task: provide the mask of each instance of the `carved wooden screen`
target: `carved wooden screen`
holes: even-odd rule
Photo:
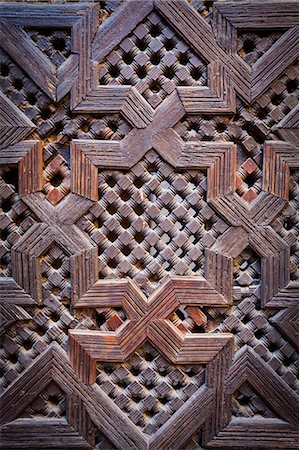
[[[219,2],[195,0],[108,0],[92,3],[1,3],[0,45],[1,229],[1,312],[2,322],[1,379],[2,383],[1,418],[2,448],[21,449],[201,449],[218,448],[299,449],[298,352],[299,314],[299,192],[298,108],[299,1],[257,1]]]

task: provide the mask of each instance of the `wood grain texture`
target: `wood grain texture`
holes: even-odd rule
[[[7,52],[17,61],[21,60],[23,67],[30,77],[35,81],[37,85],[42,86],[46,94],[51,98],[55,98],[55,69],[53,64],[52,64],[32,41],[26,32],[13,24],[6,24],[4,21],[1,25],[1,36],[2,48]],[[38,66],[40,70],[36,70]]]
[[[278,132],[282,139],[287,141],[291,143],[292,145],[296,146],[298,141],[299,135],[299,106],[295,106],[277,125]]]
[[[265,148],[265,152],[266,162],[264,166],[263,179],[263,188],[264,190],[272,193],[277,196],[287,200],[289,199],[289,192],[288,185],[290,181],[290,168],[298,167],[299,163],[299,152],[298,148],[284,142],[268,142]]]
[[[18,164],[19,184],[19,191],[20,195],[26,195],[41,190],[43,186],[42,169],[43,165],[42,156],[43,146],[41,141],[22,141],[21,143],[10,146],[0,152],[0,164],[6,165],[13,164]]]
[[[298,1],[253,1],[126,0],[99,2],[44,3],[4,2],[0,4],[0,221],[1,408],[0,413],[1,448],[55,449],[193,450],[210,448],[292,450],[299,447],[299,390],[296,376],[299,356],[299,213],[299,131]]]
[[[53,243],[67,249],[66,252],[68,256],[73,258],[71,264],[71,276],[74,285],[72,295],[74,299],[85,289],[95,281],[97,267],[96,256],[96,248],[89,241],[82,231],[77,228],[74,224],[83,211],[88,209],[90,205],[90,201],[72,194],[61,204],[56,208],[51,205],[44,202],[42,198],[37,194],[31,194],[24,197],[24,201],[30,206],[42,223],[37,223],[27,231],[24,235],[14,246],[12,250],[12,269],[14,278],[19,285],[39,303],[42,297],[42,292],[40,259]],[[78,265],[85,267],[82,278],[78,275]]]
[[[12,303],[18,305],[27,304],[31,304],[34,302],[32,298],[17,284],[13,278],[5,277],[1,277],[0,290],[0,301],[6,304]]]
[[[11,145],[15,144],[28,136],[35,126],[9,99],[0,91],[0,150]]]
[[[66,94],[72,90],[72,101],[75,107],[80,100],[86,96],[86,92],[90,87],[91,71],[90,66],[91,54],[90,45],[95,33],[98,22],[98,9],[96,5],[83,4],[79,5],[29,5],[17,5],[15,9],[12,5],[2,5],[0,13],[2,19],[1,26],[1,46],[16,62],[20,61],[23,69],[36,84],[54,101],[60,101]],[[71,28],[72,38],[72,53],[64,63],[57,68],[46,54],[42,52],[22,27],[37,27],[41,28],[46,26],[50,28]]]
[[[235,61],[241,62],[237,50],[237,46],[238,30],[249,29],[258,31],[266,27],[279,30],[284,27],[288,31],[282,35],[268,51],[262,53],[262,55],[255,63],[249,73],[251,88],[250,98],[252,102],[279,77],[299,51],[295,49],[298,44],[297,30],[298,20],[298,4],[295,2],[286,2],[282,5],[278,2],[274,2],[272,7],[267,1],[261,5],[250,2],[242,2],[238,4],[227,2],[225,5],[221,3],[215,3],[214,26],[214,30],[216,34],[218,43],[230,54]]]
[[[293,27],[299,24],[299,11],[297,2],[287,1],[282,5],[278,0],[271,2],[255,3],[246,1],[238,2],[237,4],[229,2],[225,4],[218,2],[215,5],[216,10],[220,11],[236,28],[264,28],[266,26],[270,28],[277,28],[275,27],[284,28]]]
[[[288,446],[296,448],[297,433],[295,424],[297,419],[294,416],[286,415],[282,411],[280,403],[282,397],[277,396],[275,402],[271,403],[271,407],[276,411],[278,417],[273,419],[263,420],[239,418],[233,417],[228,425],[221,430],[206,446],[213,448],[224,447],[230,446],[227,438],[233,439],[233,443],[237,446],[241,439],[244,439],[250,446],[255,435],[263,447],[268,448],[272,445],[281,446],[283,441]],[[280,389],[275,383],[279,382],[275,373],[270,374],[272,369],[266,366],[256,354],[249,348],[240,351],[235,362],[231,367],[227,382],[227,388],[228,392],[232,392],[245,380],[250,380],[250,382],[258,394],[266,400],[270,393],[273,388],[273,393]],[[265,386],[262,388],[260,381],[262,372],[266,377],[266,372],[271,380],[265,391]],[[296,404],[296,398],[292,397],[291,391],[285,393],[287,400]]]
[[[174,327],[167,319],[180,305],[208,305],[219,306],[227,305],[227,301],[204,279],[198,280],[194,278],[185,279],[173,278],[164,284],[147,300],[137,287],[131,283],[124,283],[116,282],[114,288],[113,283],[97,282],[75,306],[100,307],[111,305],[123,306],[130,321],[118,332],[109,334],[91,330],[71,330],[70,357],[78,375],[86,383],[93,383],[95,379],[95,360],[112,361],[123,361],[139,346],[148,339],[164,354],[172,361],[178,363],[208,363],[232,338],[230,334],[194,336],[185,336]],[[121,297],[117,299],[110,296],[116,290]],[[134,342],[129,338],[134,335]],[[137,318],[136,311],[140,312]],[[81,364],[82,359],[86,362]]]
[[[235,92],[226,71],[225,67],[217,62],[212,62],[209,66],[209,73],[210,87],[195,88],[193,87],[188,88],[184,87],[178,87],[178,92],[181,100],[187,113],[191,114],[202,113],[230,113],[235,111]]]
[[[288,338],[297,348],[298,346],[299,338],[299,330],[298,305],[296,304],[294,305],[282,310],[275,316],[274,320],[278,327]]]
[[[252,86],[251,97],[252,101],[256,99],[281,73],[283,73],[295,58],[299,50],[299,28],[298,26],[291,29],[287,32],[272,46],[270,50],[263,55],[253,66],[252,79]]]

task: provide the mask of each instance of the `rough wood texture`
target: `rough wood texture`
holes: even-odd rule
[[[299,447],[299,247],[299,1],[117,0],[86,2],[1,2],[0,7],[0,260],[1,409],[0,416],[1,448],[22,449],[164,450],[247,449],[293,450]]]

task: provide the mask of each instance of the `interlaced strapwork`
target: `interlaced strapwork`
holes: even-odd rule
[[[295,392],[299,392],[298,376],[299,372],[298,351],[282,335],[271,321],[276,311],[260,308],[260,281],[261,261],[257,254],[250,248],[246,248],[234,261],[234,305],[230,308],[180,308],[171,318],[174,324],[184,333],[200,333],[210,331],[228,332],[233,333],[235,340],[235,349],[248,345],[256,351],[262,358]]]
[[[137,164],[128,172],[106,171],[99,171],[99,200],[79,224],[99,246],[99,256],[100,278],[127,276],[133,279],[147,291],[152,291],[168,274],[185,275],[203,274],[204,262],[203,249],[211,247],[219,235],[227,229],[226,223],[216,215],[206,202],[206,173],[199,171],[177,172],[154,151],[150,151],[141,162]]]
[[[98,1],[85,4],[66,0],[66,4],[4,5],[5,16],[0,25],[13,38],[0,49],[0,90],[37,128],[23,139],[44,141],[19,159],[17,146],[13,157],[20,165],[1,167],[0,274],[14,279],[5,280],[1,312],[5,325],[0,357],[0,379],[6,401],[3,432],[17,443],[22,423],[39,439],[38,428],[50,418],[63,448],[67,446],[93,448],[97,450],[135,447],[180,448],[184,450],[232,447],[263,447],[264,442],[255,438],[261,432],[269,448],[276,448],[275,432],[282,448],[297,442],[295,396],[299,394],[299,357],[296,345],[297,286],[299,279],[299,179],[297,149],[286,142],[294,142],[296,111],[299,99],[299,67],[292,52],[298,38],[297,15],[290,13],[290,25],[286,23],[287,11],[277,2],[247,2],[245,14],[238,2],[206,0],[152,1],[154,12],[150,13],[150,2]],[[43,51],[50,66],[35,64],[34,82],[16,41],[18,26],[28,34],[27,48]],[[11,118],[0,110],[2,135],[17,141],[20,130],[15,126],[13,106]],[[222,340],[228,343],[204,366],[187,363],[201,360],[196,351],[204,341],[203,354]],[[44,11],[62,11],[53,28],[45,28]],[[167,278],[181,274],[174,291],[171,283],[150,297]],[[41,164],[40,152],[43,146],[43,183],[32,175]],[[146,150],[155,147],[142,157],[143,147],[132,136],[148,136]],[[27,381],[38,394],[34,401],[24,398]],[[101,168],[122,166],[115,159],[124,154],[127,170]],[[136,4],[141,6],[132,18],[121,14]],[[190,300],[198,286],[204,306]],[[115,9],[119,10],[102,29],[97,29],[97,18],[102,26]],[[237,144],[236,174],[231,175],[235,167],[234,148],[222,142]],[[149,300],[149,304],[128,279],[135,281]],[[23,114],[15,114],[16,119],[28,130]],[[49,447],[59,445],[42,431]],[[25,287],[24,276],[28,274],[34,289]],[[103,33],[110,52],[104,59]],[[40,220],[27,240],[21,237]],[[95,142],[104,140],[123,141],[120,145]],[[13,421],[14,406],[23,405]],[[168,307],[164,320],[154,320]],[[290,197],[288,202],[288,170],[290,166]],[[1,96],[0,101],[9,108],[10,102]],[[3,149],[3,161],[12,156]],[[176,161],[179,171],[166,161]],[[26,181],[36,185],[26,191]],[[296,11],[296,0],[287,6]],[[96,383],[88,374],[97,372]],[[66,414],[65,402],[69,401],[70,411]],[[49,67],[53,77],[44,77]],[[72,145],[72,140],[90,140]],[[133,314],[141,316],[133,325]],[[235,112],[234,95],[239,95]],[[171,101],[168,119],[167,98]],[[283,40],[287,31],[290,44]],[[236,180],[236,195],[231,195]]]
[[[101,363],[97,364],[97,383],[100,387],[115,403],[137,427],[145,433],[150,435],[156,432],[204,383],[205,377],[205,372],[203,367],[199,365],[173,365],[161,355],[147,342],[129,358],[127,362],[120,364],[113,363],[109,364]]]
[[[283,210],[282,214],[276,218],[272,224],[272,226],[279,234],[290,246],[290,276],[291,282],[298,282],[299,278],[299,170],[291,170],[290,191],[290,200],[288,206]]]
[[[8,55],[0,49],[0,87],[4,94],[17,106],[24,112],[24,114],[37,126],[32,136],[33,139],[42,139],[44,143],[44,156],[45,162],[54,157],[59,152],[64,158],[69,159],[69,145],[71,140],[76,139],[82,139],[121,140],[131,129],[130,125],[118,114],[79,114],[70,111],[70,105],[69,98],[65,97],[60,103],[53,103],[40,89]]]
[[[164,20],[159,14],[153,12],[141,23],[120,43],[118,47],[109,54],[105,60],[100,62],[99,71],[99,83],[103,85],[133,85],[155,109],[158,105],[179,86],[198,86],[205,85],[207,80],[207,71],[205,63],[194,53]]]
[[[37,86],[11,58],[2,50],[0,50],[0,87],[4,94],[25,113],[25,115],[37,125],[37,131],[45,130],[47,127],[47,121],[53,114],[56,111],[57,107]]]
[[[237,166],[238,166],[236,183],[237,187],[237,192],[246,202],[251,203],[261,191],[262,183],[263,143],[267,140],[276,140],[280,138],[275,127],[299,102],[299,68],[297,63],[288,68],[283,76],[279,78],[275,83],[250,106],[245,105],[241,100],[237,98],[237,108],[235,114],[217,116],[213,115],[187,116],[174,127],[180,136],[186,141],[233,141],[237,146]]]
[[[223,141],[234,142],[237,146],[237,163],[238,169],[236,175],[236,191],[245,201],[250,202],[255,199],[261,190],[262,160],[262,145],[266,139],[270,138],[270,130],[264,127],[263,120],[254,116],[240,100],[238,100],[236,113],[232,115],[225,115],[217,116],[213,115],[187,116],[181,121],[174,128],[185,141],[212,141],[219,142]]]

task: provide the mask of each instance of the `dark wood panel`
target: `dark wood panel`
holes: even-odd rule
[[[105,2],[29,3],[0,3],[0,223],[1,411],[0,416],[1,448],[127,450],[187,449],[196,450],[213,448],[291,450],[299,447],[299,183],[298,110],[299,102],[298,30],[299,2],[284,1],[109,0]]]

